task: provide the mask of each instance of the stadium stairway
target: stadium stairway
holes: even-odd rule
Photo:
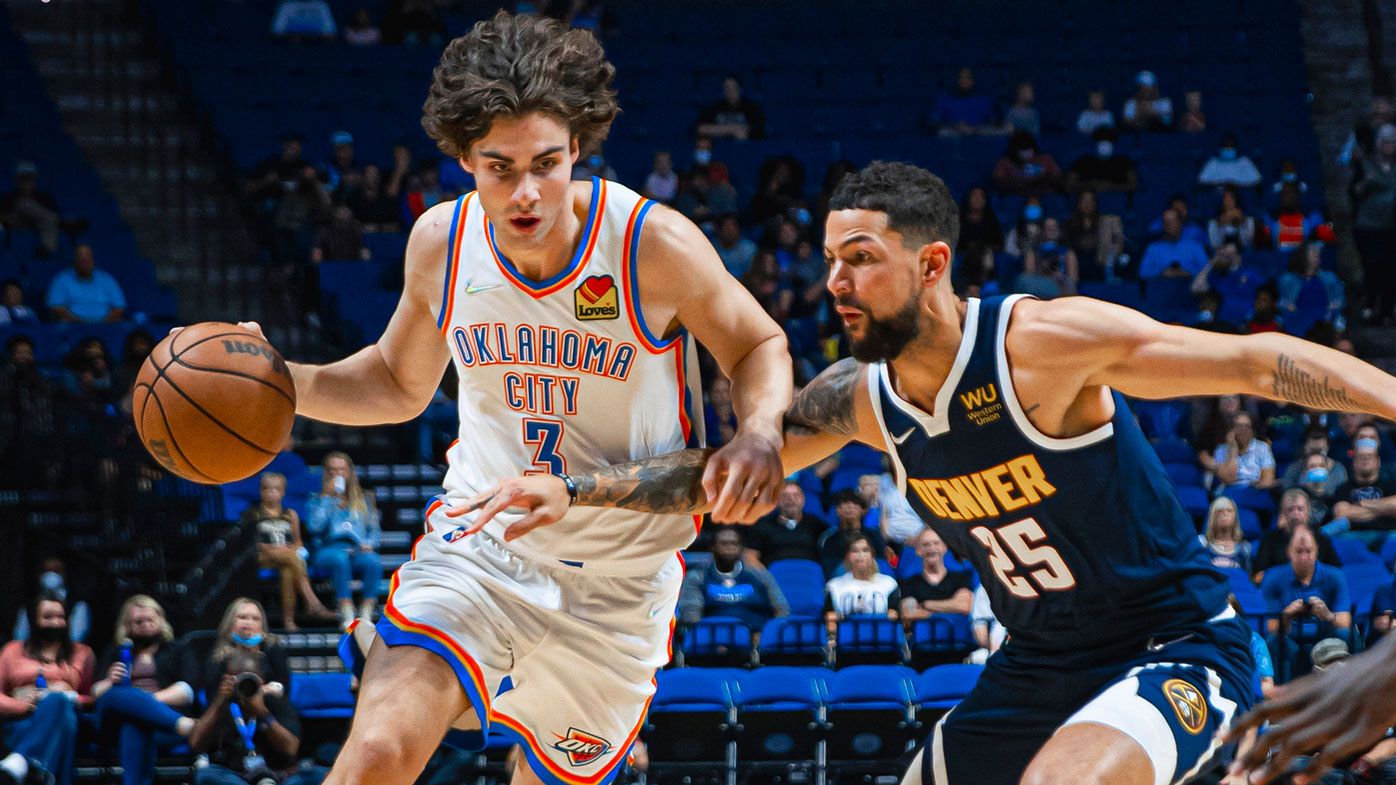
[[[144,29],[123,18],[118,0],[84,0],[60,4],[10,3],[10,18],[27,46],[34,65],[58,107],[65,126],[96,169],[106,190],[117,199],[122,220],[133,229],[141,254],[156,261],[157,281],[177,291],[180,313],[185,319],[232,318],[267,320],[261,267],[241,260],[253,260],[255,245],[242,223],[232,194],[219,180],[217,162],[189,104],[184,101]]]

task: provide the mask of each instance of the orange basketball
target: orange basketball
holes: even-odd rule
[[[250,331],[229,323],[207,322],[196,324],[168,336],[155,347],[140,370],[133,389],[132,411],[142,443],[161,465],[178,476],[202,484],[219,484],[248,478],[266,466],[287,443],[294,419],[296,395],[291,375],[282,357],[265,339]]]

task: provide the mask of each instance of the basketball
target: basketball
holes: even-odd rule
[[[132,392],[132,413],[139,436],[148,451],[165,468],[183,478],[202,484],[217,484],[246,479],[265,467],[287,443],[294,419],[296,396],[293,381],[283,358],[262,336],[230,323],[204,322],[176,331],[157,344],[140,369]]]

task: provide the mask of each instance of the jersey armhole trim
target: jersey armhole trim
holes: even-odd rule
[[[866,375],[868,391],[877,426],[882,436],[883,442],[883,448],[891,460],[894,470],[894,479],[901,494],[906,496],[906,474],[895,445],[888,431],[884,414],[882,407],[880,363],[866,366]]]
[[[642,198],[635,206],[628,220],[622,244],[621,270],[627,317],[640,344],[652,354],[662,354],[673,348],[682,337],[682,330],[667,339],[660,339],[650,331],[643,316],[637,268],[640,240],[645,218],[655,202]]]
[[[460,197],[457,201],[448,237],[447,263],[444,278],[444,288],[442,296],[442,303],[438,319],[438,329],[444,334],[449,328],[455,297],[456,281],[460,266],[459,259],[463,236],[466,231],[466,220],[470,199],[476,193],[473,191]]]
[[[1017,428],[1028,440],[1041,449],[1055,451],[1065,451],[1083,448],[1105,440],[1113,436],[1113,420],[1083,434],[1067,438],[1050,437],[1038,430],[1024,413],[1014,387],[1006,349],[1006,334],[1014,304],[1028,296],[1020,294],[1006,297],[1000,307],[995,340],[997,375],[1004,400]]]

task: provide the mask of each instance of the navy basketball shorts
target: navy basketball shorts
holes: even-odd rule
[[[1229,610],[1209,623],[1155,636],[1130,650],[1110,652],[1104,659],[1089,652],[1062,653],[1054,657],[1013,646],[1012,639],[990,659],[974,690],[937,723],[922,755],[923,785],[1016,785],[1035,754],[1060,728],[1079,723],[1095,723],[1115,728],[1139,743],[1153,763],[1155,785],[1182,783],[1217,763],[1226,752],[1213,737],[1252,704],[1254,697],[1248,627]]]

